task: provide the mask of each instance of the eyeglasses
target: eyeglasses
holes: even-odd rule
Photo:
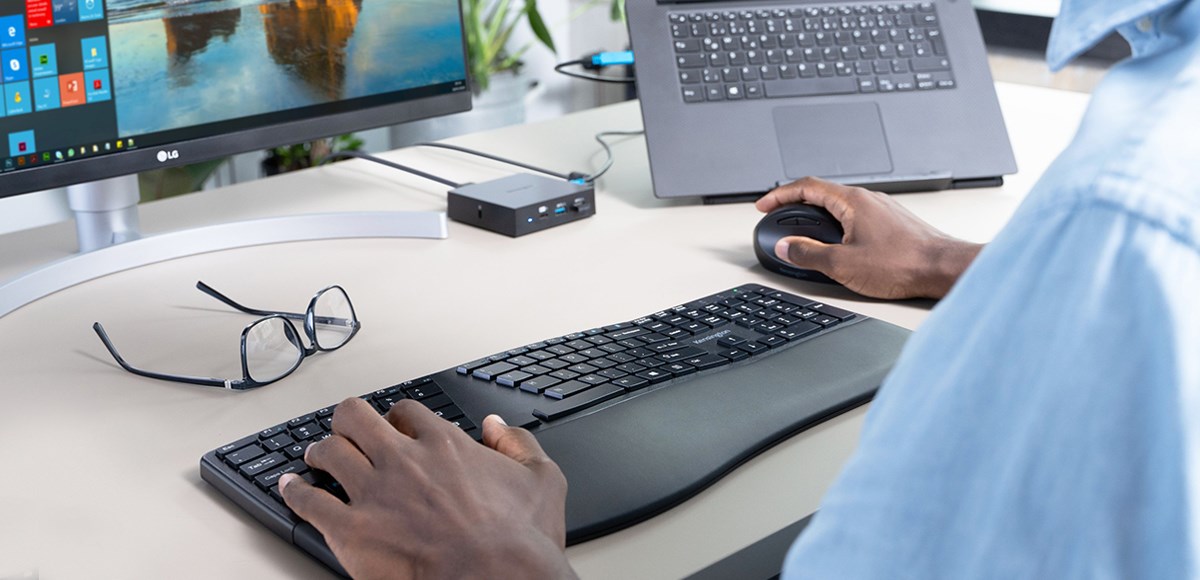
[[[291,374],[305,358],[318,352],[335,350],[346,344],[362,328],[350,300],[344,289],[336,285],[325,288],[314,294],[304,314],[252,309],[239,304],[202,282],[197,282],[197,289],[240,311],[263,317],[245,327],[241,334],[241,358],[243,377],[237,380],[199,377],[159,373],[133,367],[122,358],[99,322],[94,323],[93,328],[110,353],[121,367],[132,373],[150,378],[237,390],[256,388],[279,380]],[[302,320],[309,345],[304,345],[292,320]]]

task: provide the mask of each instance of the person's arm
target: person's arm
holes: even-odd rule
[[[507,426],[495,415],[483,420],[483,446],[415,401],[400,401],[382,418],[361,399],[351,398],[339,404],[333,419],[334,436],[308,447],[305,462],[334,476],[344,487],[350,500],[348,505],[292,474],[283,476],[279,487],[288,506],[318,529],[346,571],[354,578],[575,578],[565,556],[565,478],[527,430]]]
[[[944,297],[984,246],[950,237],[926,223],[885,194],[861,188],[844,186],[814,178],[806,178],[774,189],[756,202],[757,210],[768,212],[787,204],[804,203],[824,207],[841,223],[845,233],[842,244],[827,244],[805,237],[788,237],[780,241],[775,250],[779,257],[801,268],[818,270],[850,289],[866,296],[887,299]]]

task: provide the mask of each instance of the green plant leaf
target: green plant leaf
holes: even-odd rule
[[[619,22],[625,22],[625,0],[613,0],[610,9],[610,17],[612,21]]]
[[[537,38],[548,48],[553,52],[557,54],[553,39],[546,25],[537,8],[536,0],[526,0],[525,5],[525,12],[531,28]]]
[[[493,6],[493,11],[489,14],[488,23],[487,37],[494,39],[508,18],[510,7],[510,0],[501,0]]]

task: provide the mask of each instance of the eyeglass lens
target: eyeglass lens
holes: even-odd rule
[[[354,327],[354,314],[348,296],[340,287],[331,287],[320,294],[315,302],[313,310],[315,340],[318,346],[324,349],[331,349],[339,347],[347,342],[353,333]]]
[[[248,329],[245,335],[245,352],[246,370],[252,379],[261,383],[277,380],[295,369],[304,355],[304,349],[293,327],[286,319],[279,317],[270,317],[258,321]]]

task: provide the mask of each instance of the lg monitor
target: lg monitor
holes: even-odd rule
[[[471,105],[461,7],[456,0],[0,0],[0,95],[0,197],[67,186],[84,252],[137,238],[135,173],[468,110]],[[191,236],[184,232],[119,245],[0,284],[0,316],[40,296],[96,276],[161,259],[227,247],[282,240],[406,233],[444,237],[444,216],[345,214],[336,218],[304,216],[260,226]]]

